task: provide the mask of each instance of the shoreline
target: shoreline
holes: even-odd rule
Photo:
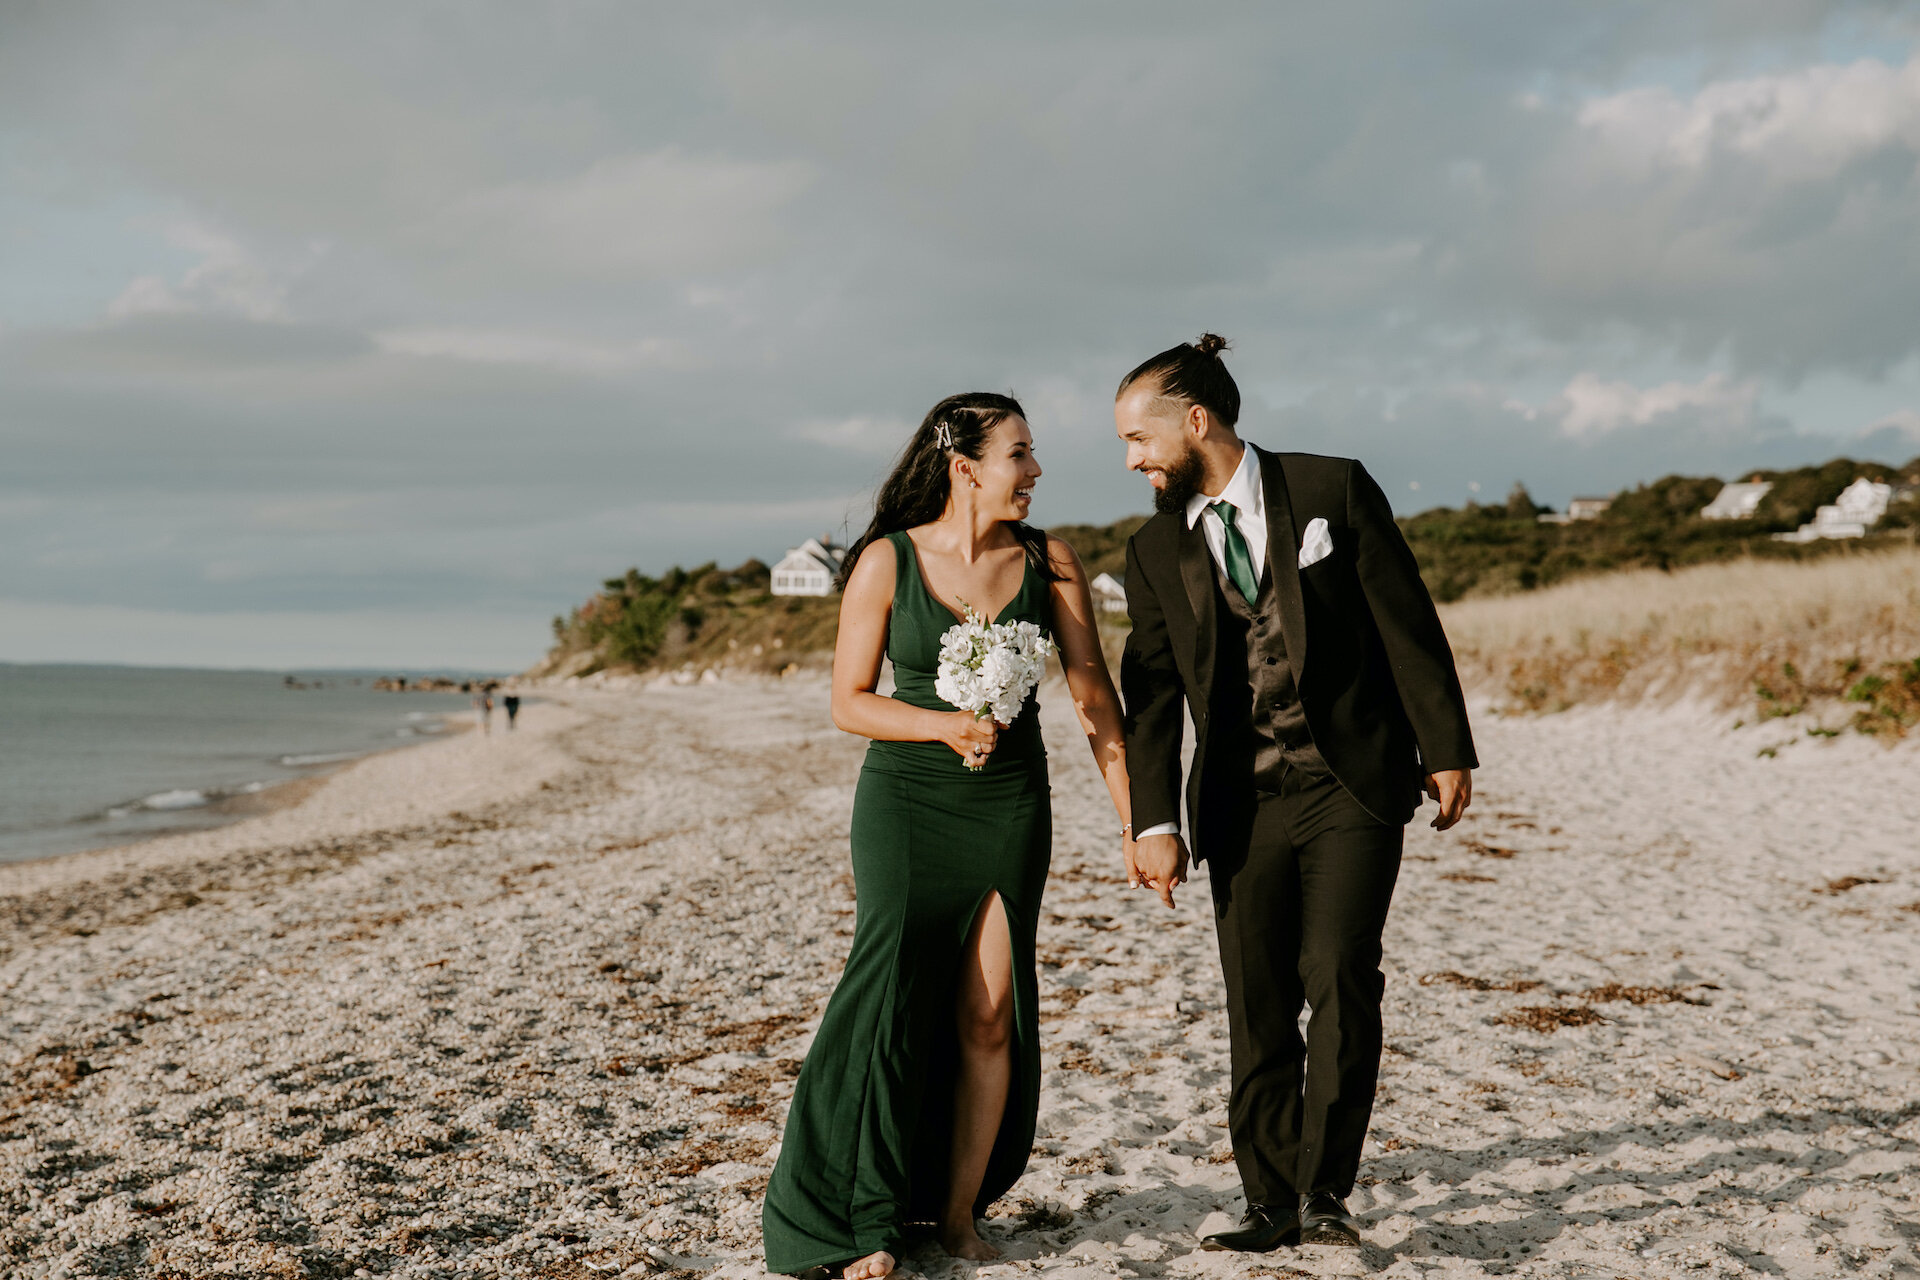
[[[485,806],[489,798],[473,794],[477,787],[492,785],[501,801],[517,797],[547,779],[552,771],[547,742],[577,721],[578,715],[549,700],[536,718],[522,710],[520,727],[511,733],[479,734],[469,718],[448,717],[448,732],[383,748],[239,799],[264,804],[256,813],[237,813],[227,822],[180,831],[162,831],[140,839],[0,863],[0,922],[6,919],[9,901],[68,885],[81,892],[96,879],[114,883],[176,873],[181,868],[255,856],[302,843],[340,844],[384,828],[437,822],[465,803]],[[476,754],[495,742],[508,744],[499,756],[532,764],[532,778],[523,785],[499,761]],[[460,756],[472,757],[476,779],[492,779],[463,787],[454,775],[461,766]],[[4,930],[0,929],[0,958],[9,950]]]
[[[297,805],[335,776],[365,760],[381,755],[423,748],[475,729],[470,716],[448,713],[441,730],[402,741],[304,766],[283,764],[279,767],[306,768],[306,772],[283,778],[251,784],[174,811],[209,821],[187,821],[172,827],[158,826],[143,832],[123,832],[103,837],[103,842],[0,859],[0,868],[52,859],[131,848],[157,841],[218,831]],[[155,797],[149,796],[117,805],[103,814],[71,819],[57,827],[38,828],[16,834],[23,837],[52,837],[82,824],[116,816],[116,810],[136,810]],[[219,787],[180,788],[205,797]]]
[[[15,664],[3,667],[13,732],[0,746],[0,865],[92,851],[215,828],[283,806],[305,792],[305,781],[367,756],[427,744],[471,723],[465,696],[376,690],[364,674],[267,672],[196,668],[107,667],[82,664]]]
[[[90,843],[15,856],[0,854],[0,868],[21,864],[136,847],[156,841],[215,832],[299,804],[333,777],[373,757],[424,748],[479,731],[470,709],[452,708],[430,714],[442,727],[426,733],[416,729],[410,737],[369,747],[314,756],[291,755],[274,761],[278,768],[303,770],[290,776],[229,787],[217,785],[177,787],[175,793],[203,796],[202,802],[156,812],[178,812],[185,818],[177,825],[86,836]],[[33,828],[11,833],[25,845],[40,839],[59,847],[67,842],[57,838],[85,824],[135,814],[158,796],[150,795],[116,803],[104,811],[66,820],[57,826]],[[522,713],[551,699],[531,690],[523,702]],[[492,733],[508,734],[503,710],[496,708]]]

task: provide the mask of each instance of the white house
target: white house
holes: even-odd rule
[[[1127,608],[1127,599],[1123,579],[1104,572],[1096,576],[1089,585],[1096,608],[1103,613],[1125,613]]]
[[[1702,519],[1745,519],[1753,516],[1760,502],[1772,487],[1771,482],[1752,481],[1725,484],[1713,501],[1699,512]]]
[[[1538,522],[1544,524],[1566,524],[1570,522],[1597,519],[1609,509],[1613,500],[1612,496],[1602,497],[1577,497],[1570,499],[1566,513],[1544,512],[1535,517]]]
[[[773,595],[789,595],[826,596],[832,591],[834,579],[845,556],[845,549],[833,544],[827,536],[817,539],[809,539],[789,551],[771,570],[771,590]]]
[[[1820,506],[1813,521],[1803,524],[1796,532],[1774,534],[1776,541],[1808,542],[1820,539],[1854,538],[1864,536],[1867,530],[1884,516],[1894,493],[1893,486],[1860,477],[1839,494],[1834,503]]]

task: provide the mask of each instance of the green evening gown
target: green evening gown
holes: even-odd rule
[[[1012,1186],[1027,1166],[1040,1098],[1034,939],[1051,850],[1051,796],[1036,699],[1029,700],[976,774],[945,743],[875,741],[869,747],[856,791],[850,832],[858,911],[850,955],[797,1081],[781,1151],[766,1194],[762,1221],[768,1270],[788,1274],[885,1250],[898,1253],[905,1224],[935,1221],[945,1200],[958,1050],[955,1020],[960,951],[986,896],[999,891],[1010,927],[1014,971],[1013,1079],[1002,1124],[974,1207],[976,1217]],[[893,533],[897,569],[888,640],[898,699],[918,707],[953,711],[934,691],[940,639],[956,619],[925,588],[912,542],[905,533]],[[1031,621],[1050,631],[1049,588],[1029,563],[1020,592],[995,621]]]

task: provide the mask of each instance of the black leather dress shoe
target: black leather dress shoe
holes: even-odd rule
[[[1239,1227],[1207,1236],[1201,1244],[1207,1250],[1265,1253],[1280,1247],[1297,1244],[1300,1239],[1300,1220],[1297,1207],[1291,1204],[1273,1206],[1256,1204],[1250,1206]]]
[[[1299,1236],[1301,1244],[1318,1244],[1359,1248],[1361,1241],[1357,1221],[1347,1210],[1342,1198],[1322,1191],[1304,1197],[1299,1220]]]

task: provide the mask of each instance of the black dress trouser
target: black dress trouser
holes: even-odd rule
[[[1297,1193],[1330,1192],[1344,1197],[1352,1190],[1371,1113],[1382,1046],[1382,934],[1401,858],[1404,829],[1369,816],[1333,776],[1286,769],[1279,793],[1257,792],[1254,805],[1230,820],[1231,838],[1212,843],[1210,876],[1228,1002],[1232,1079],[1229,1124],[1236,1161],[1249,1204],[1281,1204]],[[1298,1027],[1303,1005],[1312,1009],[1304,1043]]]

